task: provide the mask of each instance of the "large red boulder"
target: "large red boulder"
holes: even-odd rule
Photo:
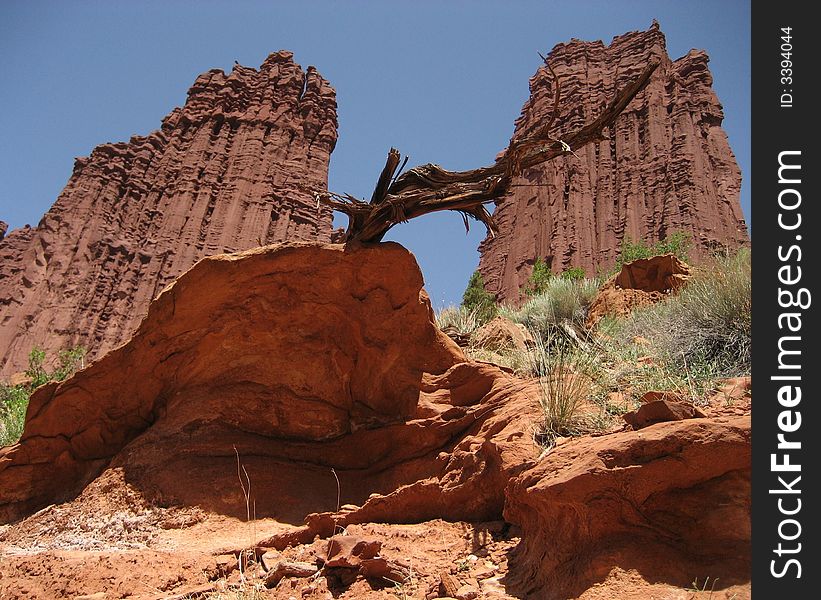
[[[204,259],[158,296],[132,340],[63,382],[48,384],[33,394],[20,444],[0,450],[0,522],[19,519],[47,504],[71,499],[106,468],[122,469],[127,483],[139,490],[148,501],[163,505],[195,505],[214,512],[245,518],[247,506],[238,477],[238,460],[247,471],[257,516],[300,523],[308,513],[334,509],[338,500],[363,506],[361,514],[375,521],[390,513],[397,519],[499,517],[506,481],[530,452],[524,421],[535,408],[515,379],[490,365],[468,363],[458,346],[439,331],[413,255],[394,243],[354,248],[303,243],[272,246]]]
[[[695,577],[719,577],[718,589],[750,581],[750,496],[751,432],[749,415],[728,418],[694,419],[658,424],[640,431],[619,433],[595,438],[582,438],[560,445],[535,466],[512,480],[507,490],[506,519],[522,528],[522,542],[512,558],[509,589],[519,596],[550,600],[575,598],[616,571],[636,571],[644,582],[664,583],[683,588],[689,586]]]
[[[607,280],[600,288],[589,307],[586,325],[591,328],[606,316],[628,316],[634,309],[651,305],[678,291],[684,286],[691,276],[691,268],[672,254],[666,254],[643,259],[639,259],[623,265],[620,271]]]

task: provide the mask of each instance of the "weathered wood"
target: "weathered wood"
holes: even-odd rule
[[[445,210],[461,212],[467,229],[469,225],[468,217],[483,223],[492,236],[498,229],[486,206],[507,192],[513,178],[529,168],[580,148],[589,143],[604,139],[603,131],[612,125],[629,103],[647,84],[658,65],[650,64],[639,77],[618,93],[611,102],[597,118],[577,131],[554,139],[550,133],[559,108],[560,84],[555,72],[547,65],[554,77],[555,92],[553,113],[547,124],[526,137],[512,142],[507,150],[493,165],[466,171],[448,171],[435,164],[420,165],[395,178],[401,155],[392,147],[369,202],[350,196],[327,192],[314,193],[318,201],[349,216],[349,222],[344,241],[377,242],[395,225],[425,214]]]

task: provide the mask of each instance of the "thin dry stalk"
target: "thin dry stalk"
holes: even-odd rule
[[[246,521],[250,526],[250,542],[249,549],[241,552],[238,560],[240,576],[243,582],[245,581],[245,572],[250,562],[250,556],[254,554],[254,548],[256,541],[256,518],[255,499],[251,502],[251,483],[250,478],[245,467],[242,463],[236,446],[233,446],[237,461],[237,473],[245,501],[246,507]],[[253,520],[252,517],[252,505],[253,507]],[[245,478],[243,481],[243,474]]]

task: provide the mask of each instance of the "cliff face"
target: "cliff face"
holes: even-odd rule
[[[698,261],[719,248],[735,248],[750,242],[739,202],[741,174],[722,126],[723,109],[713,91],[706,53],[694,50],[674,62],[667,55],[664,35],[655,23],[648,31],[629,33],[615,38],[610,45],[576,40],[555,46],[548,58],[561,81],[561,107],[551,134],[560,139],[563,131],[573,131],[595,118],[618,90],[638,75],[651,59],[661,61],[648,86],[627,107],[606,140],[579,149],[569,155],[531,169],[515,180],[510,193],[498,202],[495,214],[501,232],[480,244],[480,267],[487,289],[504,301],[518,301],[520,287],[526,283],[536,259],[541,256],[556,273],[574,265],[585,269],[589,275],[613,266],[624,238],[654,242],[677,230],[690,234],[692,241],[691,260]],[[553,106],[553,86],[549,71],[543,66],[530,81],[531,95],[515,125],[514,140],[524,136],[549,119]]]
[[[335,90],[311,66],[305,73],[284,50],[269,56],[258,70],[237,65],[229,74],[214,69],[196,78],[183,108],[176,108],[163,120],[161,128],[145,137],[135,136],[127,143],[104,144],[95,148],[89,157],[77,159],[70,181],[37,227],[17,229],[0,238],[0,374],[7,375],[22,368],[33,345],[53,354],[60,349],[83,344],[94,359],[128,339],[145,314],[149,303],[165,286],[203,257],[286,240],[330,241],[333,213],[317,204],[304,187],[326,189],[329,157],[337,138]]]

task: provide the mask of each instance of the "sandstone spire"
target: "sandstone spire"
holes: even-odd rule
[[[739,204],[741,174],[721,124],[724,114],[714,91],[706,53],[694,50],[674,62],[667,55],[665,39],[656,22],[647,31],[629,33],[615,38],[610,45],[576,40],[557,45],[547,58],[561,79],[562,92],[561,113],[555,121],[558,126],[571,131],[603,107],[615,90],[634,77],[651,61],[661,61],[649,84],[621,114],[608,138],[553,161],[531,168],[513,182],[510,193],[499,201],[494,216],[499,227],[499,234],[482,242],[480,268],[487,288],[503,300],[516,302],[538,256],[545,260],[556,273],[572,266],[582,266],[590,276],[613,265],[624,237],[654,242],[675,231],[687,232],[695,243],[690,258],[697,261],[720,247],[735,248],[750,242]],[[531,95],[515,125],[514,142],[539,126],[551,114],[553,99],[550,73],[543,66],[531,80]]]
[[[310,66],[305,73],[288,52],[282,51],[270,55],[258,69],[235,65],[230,73],[212,69],[196,78],[184,106],[173,110],[163,121],[160,129],[146,136],[134,136],[130,141],[97,146],[88,157],[76,159],[73,175],[59,197],[37,226],[18,229],[0,237],[0,371],[4,376],[22,368],[33,345],[52,353],[62,348],[82,344],[94,358],[127,340],[144,316],[150,301],[169,283],[202,257],[285,240],[329,241],[332,223],[331,210],[320,206],[301,186],[325,189],[329,157],[337,138],[335,90]]]

